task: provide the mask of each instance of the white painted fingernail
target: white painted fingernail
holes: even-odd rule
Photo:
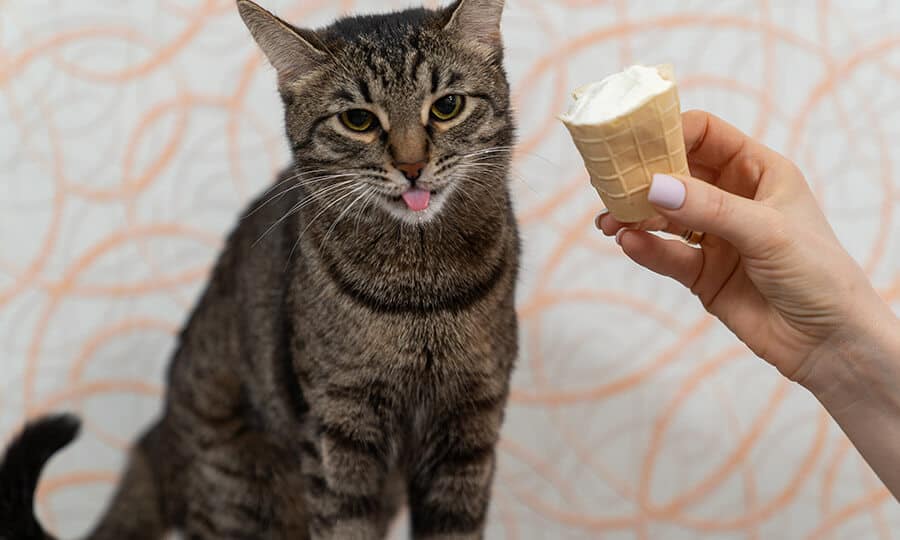
[[[673,177],[662,174],[654,174],[648,196],[649,202],[663,208],[673,210],[679,209],[683,206],[686,195],[686,189],[684,184],[679,180]]]

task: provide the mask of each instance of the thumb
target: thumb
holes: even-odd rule
[[[683,175],[674,176],[655,174],[648,195],[648,200],[656,207],[659,212],[671,221],[697,231],[713,234],[722,238],[735,246],[740,253],[751,254],[760,250],[767,231],[772,228],[772,209],[756,201],[735,195],[699,179]]]

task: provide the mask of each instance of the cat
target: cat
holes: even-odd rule
[[[495,453],[518,345],[517,320],[514,305],[520,248],[508,177],[515,131],[500,28],[504,0],[459,0],[441,9],[418,8],[385,14],[345,17],[318,31],[295,27],[248,0],[237,0],[238,12],[276,73],[293,163],[246,211],[228,238],[207,285],[181,333],[169,367],[162,417],[137,440],[109,509],[89,537],[96,540],[158,539],[175,530],[190,539],[371,539],[384,537],[399,508],[407,504],[414,538],[483,538],[495,466]],[[9,448],[0,469],[0,540],[50,539],[32,512],[34,489],[45,460],[76,437],[78,420],[65,414],[31,422]]]

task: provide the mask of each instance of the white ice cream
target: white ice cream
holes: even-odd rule
[[[631,112],[645,103],[652,97],[660,94],[671,88],[674,83],[663,78],[656,68],[634,65],[621,72],[609,76],[601,81],[593,83],[578,89],[575,102],[562,117],[566,122],[579,125],[604,123]]]

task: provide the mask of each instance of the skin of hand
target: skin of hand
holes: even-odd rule
[[[785,157],[755,141],[722,120],[706,112],[692,111],[683,114],[683,125],[691,177],[655,176],[648,197],[662,216],[639,224],[622,224],[606,213],[598,217],[596,224],[606,235],[614,235],[628,257],[650,270],[674,278],[698,296],[707,310],[719,319],[757,355],[774,365],[782,374],[806,387],[823,403],[896,496],[900,491],[900,472],[893,472],[900,457],[900,322],[871,285],[865,273],[840,244],[799,169]],[[699,248],[646,232],[659,230],[680,235],[687,229],[706,233]]]
[[[649,197],[664,218],[627,226],[606,213],[598,218],[598,225],[606,235],[615,235],[625,253],[637,263],[663,275],[670,276],[692,290],[710,313],[716,316],[759,356],[773,364],[783,375],[801,383],[815,371],[816,353],[839,333],[867,324],[873,309],[883,311],[887,308],[870,284],[863,270],[842,247],[798,168],[783,156],[755,141],[717,117],[704,112],[690,111],[682,115],[689,165],[696,178],[655,176]],[[650,234],[646,230],[663,230],[680,235],[686,228],[707,233],[700,249]]]

